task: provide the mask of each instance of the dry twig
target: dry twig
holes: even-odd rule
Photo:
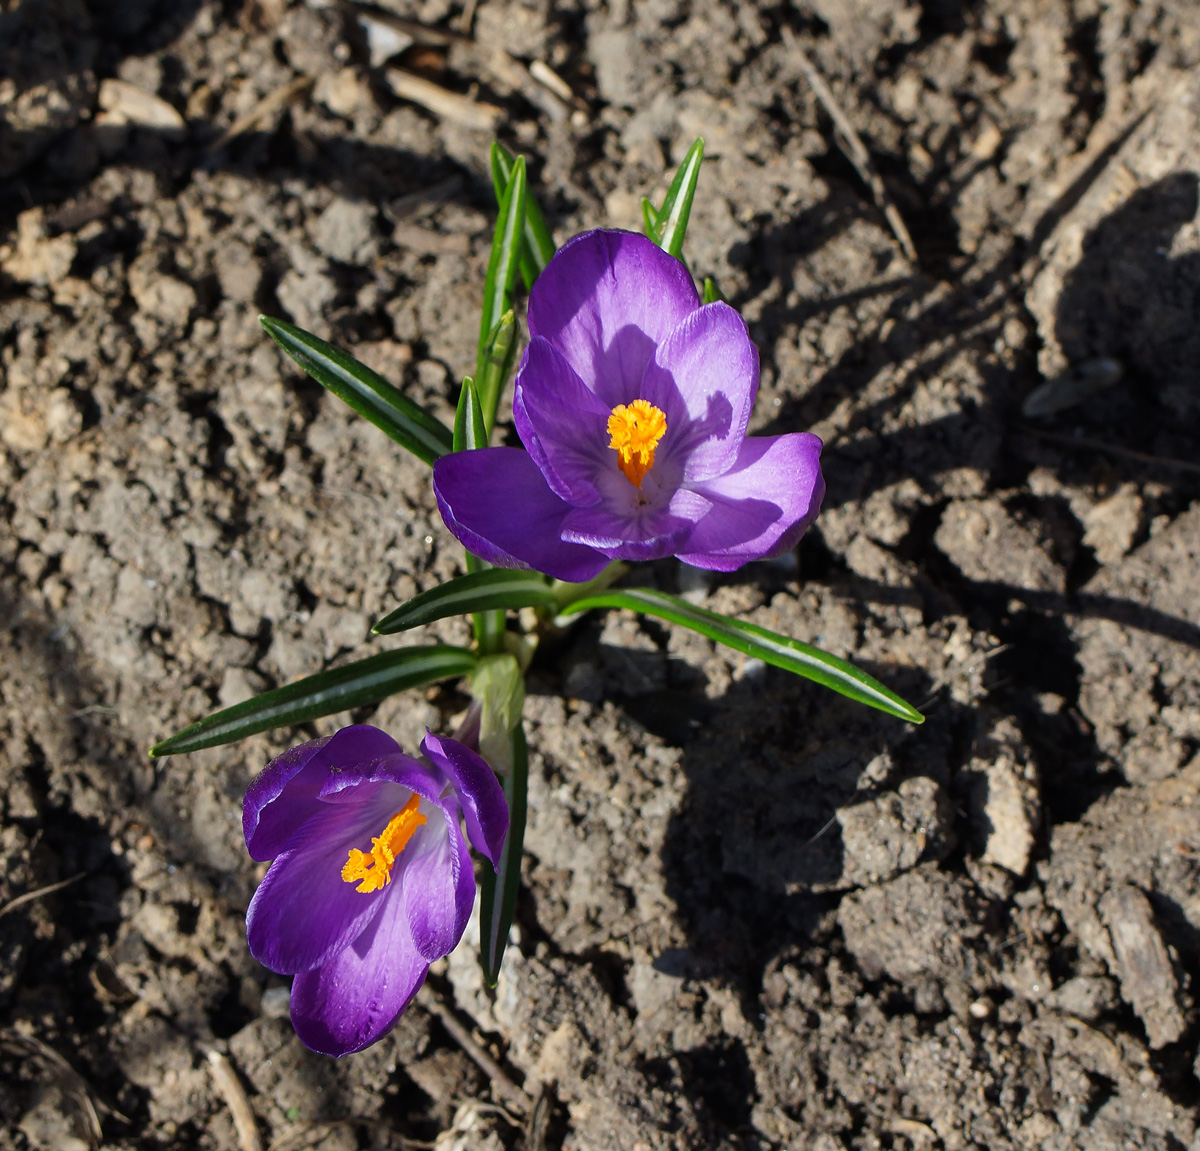
[[[833,121],[837,143],[869,189],[877,207],[882,212],[905,256],[915,264],[917,255],[911,236],[897,208],[889,195],[864,143],[847,115],[837,102],[831,90],[790,30],[784,26],[782,32],[789,50],[793,51],[812,90]]]
[[[210,153],[218,151],[240,135],[254,127],[289,104],[305,92],[314,82],[313,78],[308,76],[300,76],[265,96],[254,108],[236,120],[207,148]]]
[[[399,97],[416,103],[437,115],[477,130],[491,133],[495,131],[504,116],[503,110],[497,106],[471,99],[442,87],[415,74],[399,68],[390,68],[385,71],[385,76],[393,92]]]
[[[497,1094],[522,1114],[528,1116],[534,1111],[534,1102],[524,1090],[515,1084],[500,1065],[474,1038],[432,988],[426,985],[419,994],[418,1003],[438,1018],[448,1033],[463,1050],[489,1077]]]
[[[86,876],[86,872],[75,875],[65,880],[54,883],[24,894],[15,898],[0,908],[0,918],[15,910],[25,904],[36,900],[73,884]]]
[[[202,1047],[207,1058],[214,1083],[231,1114],[241,1151],[262,1151],[262,1145],[253,1111],[237,1073],[227,1058],[214,1048]]]
[[[387,26],[416,43],[436,47],[447,47],[452,44],[471,41],[471,37],[463,33],[434,27],[402,17],[373,5],[360,4],[352,0],[341,0],[341,8],[357,16],[361,15]]]
[[[90,1086],[62,1055],[39,1039],[10,1030],[0,1031],[0,1048],[19,1058],[40,1062],[45,1068],[53,1083],[75,1106],[83,1128],[84,1138],[90,1147],[99,1148],[103,1137],[98,1115]]]
[[[1193,473],[1200,473],[1200,464],[1168,457],[1159,456],[1123,447],[1090,437],[1069,435],[1047,431],[1029,426],[1020,426],[1019,431],[1040,438],[1050,440],[1068,447],[1094,450],[1175,470]]]

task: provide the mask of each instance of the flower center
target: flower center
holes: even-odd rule
[[[640,488],[644,477],[653,467],[656,447],[667,430],[666,416],[662,411],[644,399],[637,399],[628,405],[619,405],[612,410],[606,427],[611,438],[609,447],[617,451],[619,468],[635,487]]]
[[[391,882],[391,871],[396,857],[401,853],[416,830],[428,820],[418,812],[419,797],[414,794],[404,808],[391,818],[380,836],[372,839],[372,849],[368,854],[356,848],[350,848],[348,859],[341,870],[341,877],[347,884],[362,880],[356,890],[361,893],[371,893]]]

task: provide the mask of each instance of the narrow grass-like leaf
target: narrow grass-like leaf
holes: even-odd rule
[[[475,381],[485,422],[485,433],[492,427],[499,398],[503,392],[515,361],[517,346],[517,331],[514,311],[510,307],[500,319],[490,336],[483,364],[483,374]],[[490,411],[485,405],[484,397],[491,397]]]
[[[376,702],[405,689],[470,673],[478,663],[473,653],[448,644],[398,649],[313,675],[217,712],[152,747],[150,751],[152,758],[184,753],[228,743],[268,729],[304,723],[323,716]]]
[[[694,606],[675,596],[649,589],[620,589],[577,600],[565,608],[564,616],[595,608],[626,608],[682,625],[724,645],[819,683],[850,698],[916,725],[925,722],[921,713],[872,677],[848,662],[812,646],[751,624]]]
[[[375,372],[341,349],[285,321],[260,315],[259,322],[281,349],[309,375],[402,446],[430,465],[452,449],[452,433],[441,421],[404,395]]]
[[[416,596],[375,624],[373,631],[378,634],[390,634],[456,615],[478,612],[555,605],[555,596],[545,577],[535,572],[494,568],[487,568],[449,581]]]
[[[656,244],[660,243],[659,218],[658,213],[650,199],[644,196],[641,200],[641,205],[643,221],[643,229],[646,237]]]
[[[716,284],[716,282],[710,277],[705,277],[703,283],[703,289],[702,300],[703,304],[708,304],[719,301],[724,302],[725,298]]]
[[[479,401],[478,391],[471,377],[465,377],[460,395],[454,429],[454,451],[473,450],[487,446],[489,435]],[[476,610],[466,606],[444,613],[449,616],[460,611],[473,611],[472,623],[478,649],[482,655],[503,651],[506,626],[504,610]],[[414,604],[415,600],[378,622],[375,631],[388,633],[417,625],[414,623],[396,623],[396,619]],[[466,558],[468,573],[475,574],[491,570],[491,565],[468,552]],[[506,316],[512,316],[511,310]]]
[[[469,376],[464,378],[457,408],[453,436],[453,452],[472,450],[487,446],[488,436],[481,409],[478,392],[473,379]]]
[[[672,256],[681,258],[691,208],[703,159],[704,143],[702,138],[698,138],[692,145],[677,172],[658,212],[657,243]]]
[[[527,290],[531,289],[537,277],[555,254],[555,245],[536,197],[526,188],[525,219],[523,230],[523,242],[520,255],[520,270]],[[502,200],[517,159],[498,141],[493,143],[491,151],[491,172],[498,204]]]
[[[519,723],[512,734],[512,767],[502,781],[509,809],[510,825],[498,868],[494,874],[486,864],[482,870],[480,920],[481,948],[481,963],[488,986],[496,986],[514,915],[519,883],[527,811],[528,753],[523,724]]]
[[[484,390],[484,376],[494,330],[504,314],[511,308],[511,295],[518,268],[518,258],[522,242],[526,194],[525,158],[519,157],[514,164],[512,174],[502,198],[484,288],[475,379],[481,390],[480,401],[489,429],[500,397]]]

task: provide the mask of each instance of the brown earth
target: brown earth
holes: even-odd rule
[[[1196,1148],[1200,876],[1200,228],[1200,18],[1193,0],[807,0],[796,5],[667,0],[480,0],[471,41],[418,45],[387,65],[346,5],[268,0],[0,0],[0,729],[0,1148],[248,1148],[236,1133],[222,1067],[239,1083],[264,1147],[480,1149],[785,1148],[821,1151]],[[279,358],[254,321],[265,310],[331,336],[444,414],[470,364],[493,209],[485,159],[491,125],[525,155],[558,238],[601,224],[637,227],[639,206],[701,133],[709,148],[686,251],[748,318],[764,364],[755,431],[814,430],[825,438],[829,500],[797,554],[718,579],[664,562],[646,580],[856,659],[929,713],[916,730],[674,629],[615,614],[544,643],[530,680],[531,818],[517,937],[495,996],[484,992],[468,945],[436,972],[433,989],[538,1106],[535,1123],[469,1059],[432,1006],[416,1006],[384,1043],[340,1063],[305,1052],[286,1024],[286,985],[247,956],[242,917],[257,876],[240,843],[239,796],[268,758],[311,729],[152,764],[145,747],[218,705],[374,649],[369,623],[402,599],[459,571],[459,552],[439,524],[426,471]],[[806,50],[869,147],[919,257],[907,260],[806,81],[796,46]],[[450,688],[396,698],[364,715],[409,744],[462,709]],[[472,101],[442,116],[396,97],[385,69],[398,63]],[[386,0],[383,9],[446,30],[463,15],[451,0]],[[525,71],[535,61],[553,68],[574,93],[565,101]],[[229,141],[220,134],[274,93],[283,95]]]

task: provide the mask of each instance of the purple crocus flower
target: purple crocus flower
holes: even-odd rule
[[[673,554],[696,567],[727,571],[791,548],[817,515],[825,487],[819,468],[820,439],[808,433],[746,438],[746,430],[758,385],[758,357],[741,316],[724,302],[702,305],[686,267],[643,236],[600,229],[574,238],[556,254],[532,288],[528,309],[530,340],[514,385],[514,421],[526,450],[498,447],[445,455],[434,466],[434,489],[447,527],[471,552],[500,567],[532,568],[564,580],[585,582],[613,560],[650,560]]]
[[[464,819],[470,842],[495,865],[508,830],[508,811],[500,784],[485,761],[462,743],[428,733],[421,745],[422,760],[405,755],[391,737],[375,727],[358,725],[293,748],[275,760],[252,782],[245,797],[243,823],[248,852],[256,861],[274,860],[247,909],[247,935],[251,954],[269,970],[292,975],[291,1018],[299,1038],[314,1051],[339,1056],[370,1046],[391,1028],[422,985],[431,963],[451,951],[460,939],[473,906],[475,883],[470,853],[459,824]]]

